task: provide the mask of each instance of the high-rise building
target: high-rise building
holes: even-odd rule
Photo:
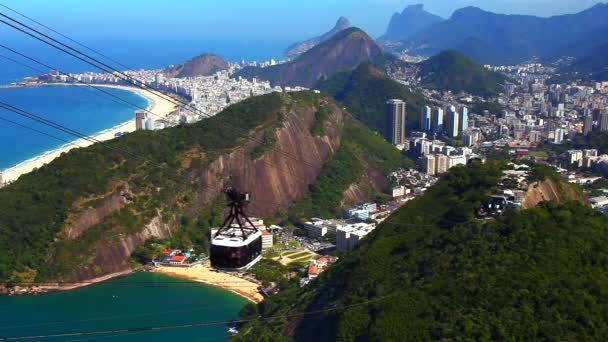
[[[564,140],[564,130],[560,128],[557,128],[554,133],[554,141],[552,141],[556,144],[561,144]]]
[[[435,132],[442,132],[443,130],[443,120],[444,112],[442,108],[438,107],[436,107],[432,117],[432,130]]]
[[[145,122],[147,118],[147,112],[144,110],[136,110],[135,112],[135,116],[136,130],[144,130],[145,128]]]
[[[608,110],[605,110],[600,114],[598,127],[601,132],[608,131]]]
[[[424,106],[421,111],[420,122],[420,130],[426,132],[431,130],[432,112],[431,108],[428,106]]]
[[[406,104],[404,101],[397,99],[391,99],[386,103],[387,107],[386,120],[386,139],[390,142],[395,145],[401,145],[405,143],[406,121]]]
[[[459,128],[459,132],[462,132],[467,130],[468,128],[468,109],[466,106],[462,106],[460,109]]]
[[[583,134],[586,135],[588,135],[593,129],[593,119],[592,115],[586,115],[584,118]]]
[[[449,160],[448,156],[444,155],[436,155],[435,158],[436,174],[440,174],[444,173],[448,171],[449,161]]]
[[[429,175],[434,175],[436,170],[435,161],[435,156],[433,155],[426,155],[422,157],[422,164],[424,172],[425,172]]]
[[[459,133],[459,114],[453,106],[448,109],[447,117],[446,132],[449,137],[457,137]]]

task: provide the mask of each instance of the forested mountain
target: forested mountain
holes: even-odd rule
[[[435,24],[444,20],[440,17],[425,11],[422,4],[408,5],[401,13],[394,13],[390,21],[386,33],[378,40],[401,40],[409,38],[418,32],[428,28],[434,24]]]
[[[237,73],[236,77],[241,76],[248,79],[255,78],[270,81],[273,85],[314,87],[317,83],[330,77],[339,72],[354,70],[360,63],[368,61],[383,66],[389,63],[401,63],[397,58],[382,51],[370,36],[358,28],[349,28],[338,33],[329,40],[307,51],[294,60],[287,63],[264,68],[250,67],[245,68]]]
[[[608,81],[608,42],[603,44],[592,49],[592,50],[588,55],[579,57],[573,64],[567,66],[560,70],[561,73],[565,74],[570,78],[588,79],[598,81]]]
[[[424,97],[420,94],[410,90],[403,85],[395,81],[386,75],[385,71],[366,61],[354,70],[340,73],[316,85],[319,89],[330,94],[337,100],[344,104],[347,109],[359,120],[367,125],[371,129],[383,134],[385,129],[386,103],[389,99],[401,99],[407,102],[407,126],[411,128],[418,127],[419,115],[421,107],[426,104]]]
[[[464,92],[476,95],[489,97],[497,95],[502,91],[502,87],[507,78],[503,75],[489,70],[478,64],[462,53],[452,50],[448,50],[440,53],[427,60],[420,63],[420,71],[418,76],[421,78],[421,83],[425,88],[440,90],[444,91],[449,90],[455,93]]]
[[[349,20],[344,17],[340,17],[333,28],[329,31],[317,37],[312,38],[302,42],[298,42],[293,44],[285,51],[284,56],[291,59],[295,58],[305,52],[317,45],[330,39],[337,33],[351,27],[352,26]]]
[[[250,214],[268,217],[287,211],[297,202],[297,208],[289,212],[295,220],[324,212],[337,213],[343,201],[357,200],[346,198],[345,190],[352,185],[368,188],[369,197],[358,200],[371,200],[378,192],[387,191],[385,185],[366,178],[365,171],[376,170],[380,174],[388,174],[397,167],[412,164],[389,144],[358,123],[331,98],[310,92],[298,92],[284,95],[275,93],[252,98],[231,106],[215,116],[196,123],[157,131],[138,131],[108,142],[73,150],[41,168],[21,177],[15,182],[0,189],[0,281],[84,280],[131,269],[129,258],[134,249],[151,237],[167,238],[176,249],[194,246],[204,251],[208,245],[209,227],[221,224],[224,208],[221,191],[226,186],[245,188],[261,200],[252,202],[248,208]]]
[[[169,67],[162,72],[167,78],[181,78],[203,76],[209,76],[214,74],[219,71],[228,70],[229,67],[227,62],[217,55],[211,54],[203,54],[193,58],[181,64]]]
[[[562,203],[546,202],[533,209],[511,211],[493,220],[485,221],[474,219],[475,209],[493,190],[500,179],[504,165],[498,162],[479,163],[475,162],[465,167],[455,167],[423,196],[412,201],[392,215],[330,269],[304,288],[292,288],[266,300],[247,314],[254,319],[240,329],[239,341],[269,340],[334,341],[370,340],[375,341],[409,340],[602,340],[608,331],[608,217],[576,201]],[[313,314],[298,316],[301,312],[312,312],[324,310],[322,315]],[[291,315],[284,319],[263,319],[282,315]]]
[[[447,49],[455,49],[467,55],[482,64],[512,64],[529,60],[535,57],[547,59],[567,55],[582,56],[587,55],[599,44],[608,42],[608,27],[604,21],[608,16],[608,4],[600,3],[584,11],[574,14],[554,16],[549,18],[521,15],[508,15],[492,13],[475,7],[468,7],[455,11],[449,19],[437,23],[403,40],[397,50],[406,50],[412,54],[432,55]],[[591,42],[594,44],[581,44],[584,42]],[[571,46],[580,46],[573,50]]]

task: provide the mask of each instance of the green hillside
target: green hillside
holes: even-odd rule
[[[401,99],[407,102],[407,125],[411,128],[418,128],[420,108],[427,103],[422,95],[411,91],[404,86],[388,77],[384,71],[369,63],[363,63],[353,71],[340,73],[327,80],[318,84],[317,88],[332,95],[335,99],[344,104],[347,109],[359,120],[371,129],[383,134],[385,126],[386,101],[390,99]]]
[[[136,132],[103,144],[96,144],[87,148],[75,149],[50,163],[22,177],[17,181],[0,189],[0,281],[11,279],[15,272],[32,271],[37,279],[57,278],[67,274],[83,261],[81,257],[86,256],[99,238],[102,231],[114,234],[138,232],[158,211],[169,215],[176,212],[183,201],[188,198],[175,199],[176,194],[188,194],[193,189],[188,178],[188,169],[206,164],[220,154],[248,141],[248,134],[255,127],[276,122],[285,103],[285,98],[277,93],[250,99],[229,107],[218,115],[195,124],[157,131],[146,131]],[[99,225],[87,230],[80,238],[73,240],[56,239],[57,234],[71,215],[90,207],[95,207],[99,199],[124,187],[127,182],[135,200]],[[194,148],[205,152],[192,155],[186,153]],[[234,127],[230,134],[225,134],[225,127]]]
[[[473,218],[474,210],[500,180],[502,164],[490,162],[484,165],[477,163],[464,167],[456,167],[422,197],[414,200],[398,211],[318,279],[303,289],[290,289],[263,302],[257,307],[258,315],[265,317],[328,309],[327,313],[265,320],[259,319],[246,324],[237,340],[247,341],[272,340],[366,341],[449,340],[602,340],[608,332],[608,240],[608,218],[576,201],[564,204],[546,203],[537,208],[523,211],[510,211],[506,215],[485,223]]]
[[[476,63],[464,54],[453,50],[447,50],[421,63],[420,62],[421,69],[419,74],[422,85],[431,89],[441,90],[445,91],[449,90],[455,93],[464,92],[486,97],[498,95],[502,89],[501,85],[505,82],[506,77],[502,75],[486,69],[481,65]]]

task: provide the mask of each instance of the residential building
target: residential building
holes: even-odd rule
[[[449,158],[445,155],[436,155],[435,158],[436,172],[434,173],[439,174],[440,174],[444,173],[448,171]]]
[[[564,130],[560,128],[559,128],[555,130],[554,134],[554,138],[553,143],[555,144],[559,144],[563,143],[564,139]]]
[[[468,128],[468,109],[466,106],[462,106],[460,109],[459,126],[459,132],[463,132],[467,130]]]
[[[337,248],[344,250],[350,250],[354,248],[361,239],[371,232],[376,228],[376,224],[359,223],[355,224],[349,224],[338,228],[336,232]]]
[[[422,158],[422,165],[423,171],[429,175],[435,175],[436,166],[434,165],[436,164],[434,155],[424,155]]]
[[[147,113],[147,111],[143,110],[135,110],[135,116],[136,130],[144,130],[145,128],[146,119],[148,118]]]
[[[262,248],[270,248],[274,245],[273,236],[268,230],[264,229],[260,229],[260,231],[262,234]]]
[[[430,107],[428,106],[424,106],[421,111],[420,122],[420,130],[426,132],[431,130],[432,126],[432,111]]]
[[[569,164],[577,164],[578,166],[579,162],[583,159],[583,151],[579,150],[571,150],[567,151],[567,157]]]
[[[459,114],[454,106],[451,106],[448,110],[447,117],[446,130],[447,136],[452,137],[457,137],[459,133]]]
[[[328,233],[335,233],[337,228],[342,226],[346,223],[341,220],[336,220],[330,219],[326,220],[318,218],[312,218],[311,221],[303,223],[303,228],[307,231],[309,236],[315,238],[324,236]]]
[[[608,131],[608,110],[604,110],[600,115],[598,127],[600,132]]]
[[[436,107],[433,113],[432,120],[432,130],[435,132],[442,132],[443,130],[443,124],[444,126],[443,120],[444,112],[442,108],[438,107]]]
[[[592,115],[586,115],[584,118],[583,133],[584,135],[588,135],[593,129],[593,119]]]
[[[386,112],[386,140],[395,145],[402,145],[405,143],[406,129],[406,104],[404,101],[397,99],[391,99],[385,104],[387,105]]]

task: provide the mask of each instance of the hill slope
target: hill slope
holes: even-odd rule
[[[338,33],[329,40],[316,46],[292,61],[286,63],[265,68],[247,67],[237,73],[236,77],[240,76],[250,79],[254,77],[269,81],[275,85],[312,87],[320,81],[326,79],[339,72],[352,70],[365,61],[370,61],[377,65],[383,65],[392,62],[398,62],[394,56],[385,54],[366,33],[357,28],[349,28]]]
[[[593,49],[590,54],[579,58],[572,64],[559,71],[570,76],[572,78],[576,78],[589,79],[597,81],[608,81],[608,42],[594,48]]]
[[[500,164],[491,163],[484,165],[475,163],[466,167],[454,168],[422,197],[414,200],[398,211],[318,279],[303,289],[291,289],[267,300],[258,306],[258,314],[263,317],[334,308],[320,316],[314,315],[286,320],[261,320],[249,323],[240,330],[248,332],[237,340],[272,338],[280,341],[285,333],[299,340],[341,341],[364,340],[450,340],[467,339],[490,340],[601,340],[608,331],[608,324],[604,318],[608,313],[608,218],[574,201],[561,205],[547,203],[530,210],[514,211],[487,223],[472,219],[474,209],[500,179]]]
[[[67,279],[83,280],[130,269],[128,259],[132,250],[151,236],[169,237],[180,236],[175,245],[190,244],[201,246],[206,245],[205,229],[219,222],[223,207],[213,206],[222,188],[229,184],[247,189],[258,196],[272,200],[253,202],[249,209],[252,214],[269,215],[280,209],[286,210],[293,202],[308,191],[308,187],[341,144],[344,113],[332,99],[309,93],[282,95],[276,93],[249,99],[229,107],[216,116],[196,123],[158,131],[135,132],[109,142],[72,151],[0,190],[0,281],[23,278],[32,280]],[[328,108],[327,119],[315,125],[323,127],[323,134],[313,135],[310,128],[316,124],[316,108],[322,105]],[[268,143],[260,144],[261,137],[272,136]],[[175,231],[190,232],[175,235]],[[296,170],[289,165],[299,165]]]
[[[414,34],[430,27],[435,24],[444,20],[440,17],[425,11],[422,4],[420,4],[407,6],[402,13],[394,13],[390,21],[386,33],[378,39],[383,40],[400,40],[408,38]]]
[[[457,49],[482,64],[513,64],[529,60],[534,57],[549,58],[565,55],[585,55],[590,52],[589,47],[578,49],[566,49],[570,46],[578,45],[582,42],[588,41],[590,37],[599,37],[597,43],[608,42],[608,31],[604,21],[608,14],[608,4],[600,3],[587,10],[574,14],[556,16],[548,18],[520,15],[507,15],[492,13],[473,7],[468,7],[455,11],[449,19],[435,24],[408,39],[402,40],[401,49],[405,49],[414,54],[432,55],[447,49]]]
[[[293,44],[284,52],[284,56],[291,59],[295,58],[305,52],[317,45],[328,40],[332,37],[337,33],[351,27],[352,26],[349,20],[344,17],[340,17],[333,28],[329,31],[321,35],[307,40],[302,42],[298,42]]]
[[[405,100],[407,104],[407,125],[412,128],[418,126],[420,109],[426,102],[423,96],[408,89],[404,86],[388,77],[384,71],[369,63],[363,63],[353,71],[340,73],[317,85],[319,89],[331,95],[337,100],[344,104],[347,109],[359,120],[365,124],[371,129],[383,134],[386,123],[385,119],[386,101],[393,98]]]
[[[420,71],[418,76],[421,78],[421,84],[428,88],[439,90],[449,90],[457,94],[462,91],[476,95],[485,96],[493,96],[498,94],[502,89],[502,85],[505,81],[506,77],[498,73],[493,72],[476,63],[464,54],[453,50],[447,50],[425,61],[420,63]]]
[[[221,58],[220,56],[212,54],[202,54],[176,66],[172,66],[164,70],[163,73],[167,78],[181,78],[203,76],[209,76],[214,74],[219,71],[226,70],[229,68],[228,63]]]

